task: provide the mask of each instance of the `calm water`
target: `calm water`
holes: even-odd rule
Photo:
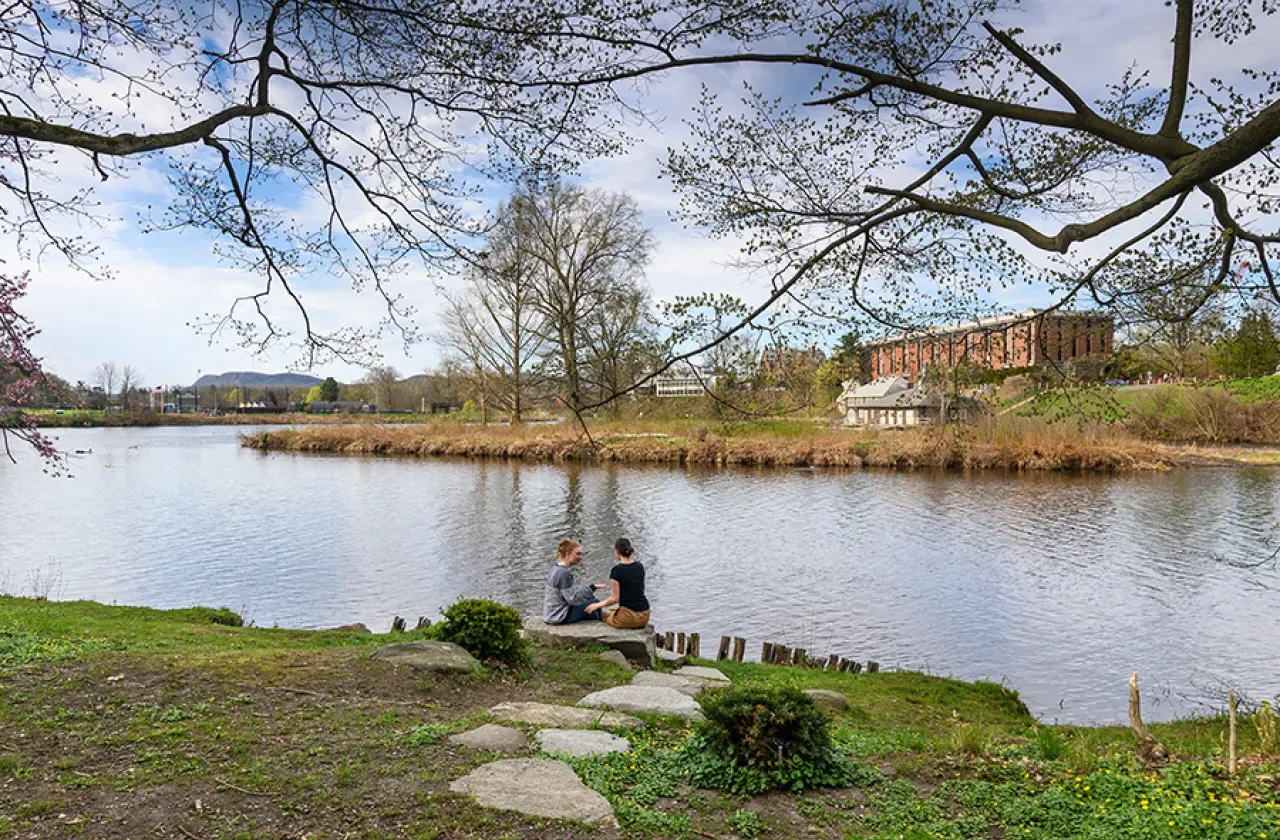
[[[483,596],[536,611],[555,544],[564,535],[580,537],[588,552],[579,580],[605,580],[615,537],[629,535],[649,569],[649,591],[659,628],[700,632],[713,653],[720,634],[744,635],[754,656],[764,640],[967,679],[1000,680],[1018,689],[1034,713],[1048,721],[1123,721],[1128,674],[1140,671],[1150,720],[1199,712],[1225,681],[1260,700],[1280,692],[1276,642],[1280,639],[1280,575],[1273,565],[1245,571],[1214,558],[1260,558],[1280,507],[1280,471],[1243,469],[1199,470],[1123,477],[812,471],[715,471],[361,459],[255,453],[239,448],[235,428],[64,430],[62,446],[93,451],[74,460],[74,480],[46,480],[31,457],[0,469],[0,586],[16,594],[51,588],[53,596],[168,607],[202,604],[231,607],[260,626],[323,627],[359,620],[385,631],[394,615],[431,615],[460,596]]]

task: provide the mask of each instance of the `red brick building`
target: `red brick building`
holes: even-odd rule
[[[1029,310],[944,328],[933,328],[920,332],[896,336],[868,343],[871,377],[902,376],[915,381],[920,372],[931,365],[954,366],[962,361],[995,370],[1053,364],[1079,359],[1107,357],[1113,352],[1114,324],[1112,316],[1100,312],[1078,311],[1057,311],[1045,314]]]

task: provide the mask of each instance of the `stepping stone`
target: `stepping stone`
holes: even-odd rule
[[[374,659],[397,665],[406,665],[417,669],[465,673],[478,668],[481,664],[464,649],[452,642],[423,641],[390,644],[378,648],[370,655]]]
[[[802,692],[811,697],[818,706],[830,712],[836,712],[846,710],[850,707],[849,699],[843,694],[836,691],[820,689],[807,689]]]
[[[562,761],[533,759],[506,759],[481,766],[450,784],[451,792],[473,795],[480,806],[547,818],[574,820],[590,824],[600,824],[616,827],[612,807],[602,795],[586,787],[569,765]]]
[[[631,748],[630,743],[625,739],[600,730],[582,730],[542,729],[534,736],[542,750],[549,753],[565,753],[574,757],[580,757],[618,752],[628,752]]]
[[[644,726],[643,721],[632,716],[586,709],[533,702],[500,703],[489,710],[494,717],[503,720],[569,729],[594,727],[638,729]]]
[[[632,679],[630,684],[634,686],[656,687],[671,688],[690,697],[696,697],[711,686],[707,681],[653,671],[643,671],[636,674]]]
[[[656,647],[652,625],[641,629],[625,630],[614,628],[600,621],[585,621],[561,625],[550,625],[534,617],[524,619],[523,628],[527,636],[548,646],[605,646],[621,652],[627,659],[644,667],[652,667],[656,658]]]
[[[678,667],[684,665],[687,660],[685,655],[663,649],[656,650],[658,660],[668,663],[674,667]]]
[[[448,737],[449,742],[474,750],[486,750],[511,754],[518,753],[527,747],[528,740],[524,733],[518,730],[493,724],[486,724],[472,730]]]
[[[700,706],[690,697],[671,688],[625,685],[592,693],[580,700],[578,706],[590,708],[602,708],[626,712],[647,712],[662,715],[686,718],[702,718]]]
[[[626,657],[623,653],[617,650],[611,650],[602,653],[599,655],[601,659],[621,666],[628,669],[633,669],[633,665]]]
[[[674,672],[676,675],[726,684],[731,684],[731,680],[717,669],[703,666],[685,666],[677,668]]]

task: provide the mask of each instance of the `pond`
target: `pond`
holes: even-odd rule
[[[358,621],[385,632],[394,616],[431,616],[461,596],[487,597],[536,613],[555,545],[564,535],[581,539],[587,551],[579,582],[606,580],[616,536],[629,536],[646,566],[658,629],[699,632],[713,656],[720,635],[744,636],[753,658],[764,641],[964,679],[985,679],[1009,684],[1046,722],[1124,722],[1128,674],[1139,671],[1149,721],[1207,712],[1227,684],[1260,701],[1280,692],[1275,640],[1280,639],[1280,578],[1275,563],[1245,568],[1267,556],[1280,501],[1280,472],[1272,469],[1182,469],[1160,474],[1088,475],[613,467],[265,454],[240,448],[234,427],[60,430],[62,448],[77,450],[71,479],[48,480],[30,454],[0,468],[0,590],[161,607],[228,606],[259,626],[324,627]]]

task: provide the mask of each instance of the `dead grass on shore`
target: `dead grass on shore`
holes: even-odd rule
[[[590,438],[566,424],[553,427],[418,426],[414,427],[330,426],[262,432],[242,439],[246,447],[269,451],[417,457],[461,457],[523,460],[536,462],[657,463],[721,466],[794,466],[1099,471],[1158,470],[1174,463],[1167,448],[1135,439],[1113,428],[1047,422],[1037,418],[1004,417],[987,419],[976,425],[880,432],[811,426],[803,435],[788,426],[779,433],[763,428],[736,430],[731,427],[679,429],[673,434],[633,430],[627,422],[592,425]]]

